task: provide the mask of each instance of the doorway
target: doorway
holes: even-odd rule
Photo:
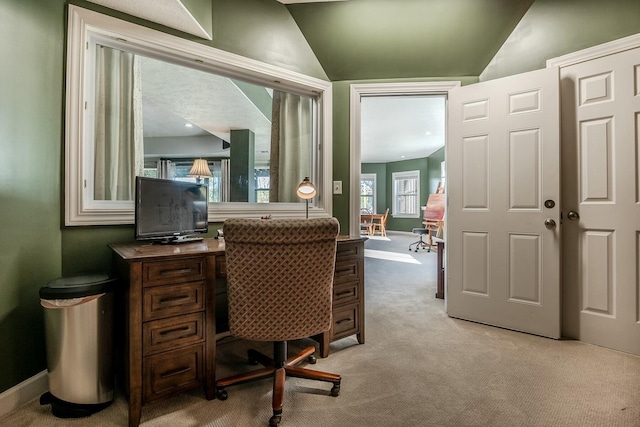
[[[350,234],[357,236],[360,232],[360,198],[355,196],[360,194],[361,165],[362,157],[362,102],[364,97],[409,96],[446,95],[449,90],[459,86],[461,82],[453,81],[445,81],[443,82],[405,83],[361,84],[351,85],[350,98],[350,195],[349,208],[350,214]]]

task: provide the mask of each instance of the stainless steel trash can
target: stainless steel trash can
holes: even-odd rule
[[[106,407],[112,402],[114,377],[113,370],[113,289],[115,278],[107,274],[99,273],[58,278],[40,289],[40,298],[44,313],[49,392],[41,395],[40,404],[51,404],[53,415],[63,418],[71,418],[88,416]]]

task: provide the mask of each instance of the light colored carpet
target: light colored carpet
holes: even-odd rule
[[[640,426],[640,357],[630,355],[571,340],[557,341],[449,318],[444,311],[444,302],[435,298],[435,252],[409,252],[407,246],[416,239],[414,235],[389,232],[389,241],[369,240],[365,246],[372,251],[411,255],[419,264],[400,262],[379,257],[366,259],[366,343],[359,346],[354,336],[332,343],[330,357],[318,360],[315,369],[339,373],[343,378],[340,397],[329,397],[330,384],[294,379],[287,380],[281,427],[388,426],[547,426],[551,427],[574,426]],[[271,384],[268,380],[229,388],[229,398],[225,401],[207,401],[201,391],[195,391],[143,407],[142,427],[249,426],[267,426],[271,411]],[[49,406],[39,406],[37,399],[0,419],[0,426],[24,427],[65,426],[127,426],[127,401],[119,395],[110,407],[85,419],[67,420],[52,417]],[[219,346],[218,374],[222,376],[245,369],[253,369],[245,363],[246,351],[252,343],[230,339]],[[290,344],[292,351],[313,342],[304,340]],[[270,352],[270,345],[256,344],[259,349]]]

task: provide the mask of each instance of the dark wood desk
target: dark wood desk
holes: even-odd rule
[[[117,290],[116,318],[121,320],[115,327],[122,342],[118,346],[119,358],[124,360],[121,368],[124,388],[129,402],[129,427],[139,426],[143,405],[187,390],[204,386],[206,399],[215,398],[216,310],[226,305],[226,293],[217,292],[215,287],[226,286],[226,264],[224,258],[224,241],[206,237],[203,241],[176,245],[159,245],[137,242],[112,244],[114,269],[120,280],[120,286]],[[313,338],[319,342],[321,357],[328,356],[330,342],[356,333],[359,343],[364,343],[364,238],[339,236],[334,280],[333,323],[332,329]]]

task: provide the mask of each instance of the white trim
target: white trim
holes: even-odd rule
[[[44,370],[30,378],[16,385],[0,394],[0,418],[25,404],[49,390],[48,378],[48,374],[47,370]]]
[[[447,94],[450,90],[460,86],[460,81],[441,81],[437,82],[411,82],[389,83],[359,84],[352,84],[350,90],[350,173],[349,230],[351,235],[359,235],[360,231],[359,209],[359,197],[361,149],[361,98],[365,96],[410,95],[422,95]]]
[[[86,116],[85,103],[87,99],[85,78],[90,57],[86,47],[96,38],[123,44],[131,51],[145,51],[156,56],[206,71],[281,90],[317,98],[321,122],[317,123],[318,145],[316,176],[311,177],[319,192],[309,213],[310,216],[331,216],[333,199],[332,192],[332,83],[241,56],[75,6],[69,5],[67,57],[65,133],[65,209],[64,218],[66,226],[124,224],[134,224],[134,201],[113,202],[109,201],[93,201],[85,187],[85,176],[91,176],[85,167],[87,157],[85,151],[86,123],[91,121]],[[209,222],[218,222],[230,217],[259,217],[267,213],[290,217],[305,217],[305,205],[301,203],[282,203],[278,206],[253,203],[245,203],[240,210],[232,204],[210,206]]]
[[[546,67],[549,68],[556,66],[560,68],[577,64],[583,62],[614,54],[640,47],[640,33],[626,37],[571,53],[558,57],[547,60]]]

